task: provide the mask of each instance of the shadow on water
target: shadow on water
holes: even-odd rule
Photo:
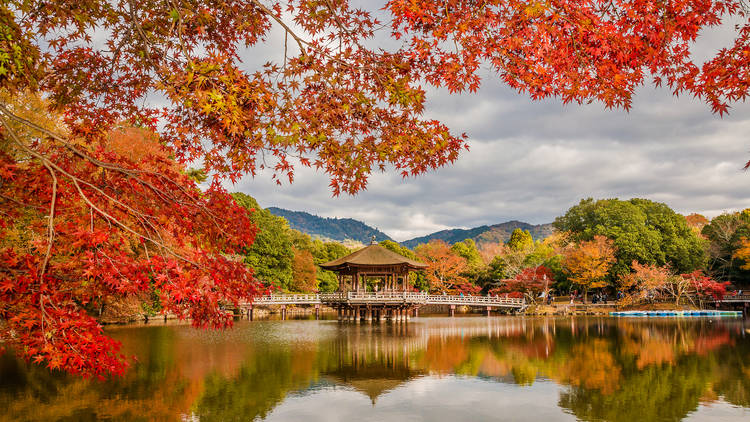
[[[138,357],[124,377],[107,381],[83,380],[28,365],[7,353],[0,358],[0,421],[35,420],[81,421],[106,420],[128,421],[175,420],[227,421],[282,418],[298,406],[308,412],[331,416],[351,414],[365,418],[410,417],[420,420],[444,420],[455,419],[464,406],[480,420],[507,409],[509,396],[535,402],[532,406],[513,408],[515,420],[532,420],[545,408],[549,420],[631,421],[636,420],[676,421],[687,417],[704,405],[732,408],[742,418],[750,415],[750,324],[741,320],[631,320],[603,318],[559,319],[498,317],[494,318],[421,318],[406,324],[342,324],[331,320],[239,321],[234,329],[222,332],[202,331],[181,325],[122,327],[108,328],[109,333],[123,343],[124,354]]]

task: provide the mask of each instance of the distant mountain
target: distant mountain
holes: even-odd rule
[[[308,234],[314,237],[339,241],[351,240],[365,244],[370,244],[373,234],[377,241],[388,240],[392,240],[388,235],[358,220],[347,218],[326,218],[317,216],[306,212],[298,211],[293,211],[275,207],[270,207],[266,209],[273,214],[287,219],[291,228]]]
[[[506,242],[509,238],[514,229],[519,228],[530,232],[534,240],[543,239],[549,236],[552,232],[553,228],[551,223],[546,224],[534,225],[518,221],[510,221],[504,223],[488,226],[486,225],[469,229],[453,229],[440,231],[424,236],[408,240],[400,243],[405,246],[412,248],[422,243],[426,243],[433,239],[439,239],[451,244],[459,242],[471,238],[478,244],[483,243],[493,243]]]

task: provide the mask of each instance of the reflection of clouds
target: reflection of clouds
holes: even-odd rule
[[[537,382],[533,389],[469,378],[451,376],[442,378],[432,377],[418,378],[382,395],[374,406],[367,397],[352,390],[332,387],[314,390],[310,394],[289,396],[267,416],[266,421],[292,421],[297,420],[334,422],[339,421],[491,421],[502,420],[525,421],[553,420],[557,421],[576,420],[573,416],[562,411],[555,403],[560,388],[550,382]]]
[[[713,403],[709,405],[700,405],[698,409],[688,415],[682,422],[699,422],[703,421],[720,422],[733,422],[739,420],[750,420],[750,409],[734,406],[722,400],[721,401]]]

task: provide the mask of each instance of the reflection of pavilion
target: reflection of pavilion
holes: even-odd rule
[[[410,332],[407,325],[396,325],[391,329],[376,333],[364,333],[360,330],[349,331],[335,341],[332,346],[338,359],[327,368],[322,368],[322,375],[338,384],[348,386],[368,396],[374,405],[379,396],[425,373],[423,369],[414,368],[411,362],[412,354],[425,350],[428,338],[424,336],[413,336]]]

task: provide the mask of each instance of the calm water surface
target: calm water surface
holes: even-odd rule
[[[741,320],[631,320],[602,318],[556,319],[507,317],[419,318],[407,324],[356,325],[314,320],[238,322],[233,330],[223,332],[201,331],[178,325],[110,328],[111,335],[122,341],[125,353],[139,359],[124,377],[106,382],[79,379],[31,367],[7,354],[0,357],[0,421],[82,421],[105,420],[128,421],[423,421],[507,420],[518,421],[750,421],[750,322]]]

